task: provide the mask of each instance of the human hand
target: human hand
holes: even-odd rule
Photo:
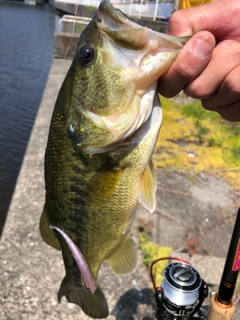
[[[183,48],[167,73],[160,78],[158,88],[159,93],[167,97],[172,97],[182,90],[189,96],[201,100],[204,108],[216,111],[224,118],[230,121],[240,121],[240,27],[239,23],[240,19],[240,0],[231,0],[231,7],[228,0],[220,0],[213,3],[190,9],[178,11],[174,12],[170,19],[168,29],[170,34],[178,36],[184,36],[193,34],[193,36]],[[215,38],[217,44],[215,47]]]

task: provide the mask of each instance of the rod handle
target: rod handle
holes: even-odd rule
[[[208,316],[208,320],[231,320],[235,311],[235,307],[234,303],[232,303],[228,305],[224,305],[217,301],[217,294],[216,294],[212,296],[210,300],[210,308]]]

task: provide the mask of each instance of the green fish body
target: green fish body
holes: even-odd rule
[[[87,315],[93,318],[104,318],[108,316],[108,308],[106,300],[97,280],[98,273],[103,261],[107,260],[113,271],[118,275],[128,274],[136,268],[137,256],[130,230],[139,200],[152,213],[155,208],[156,177],[151,159],[162,121],[161,107],[156,92],[157,79],[168,69],[186,40],[157,33],[134,23],[119,11],[114,9],[107,1],[102,1],[94,17],[80,37],[75,57],[59,92],[53,113],[45,157],[45,170],[46,200],[40,223],[40,232],[46,243],[62,251],[66,274],[62,282],[58,295],[59,302],[64,294],[68,301],[79,305]],[[84,258],[83,269],[79,268],[73,253],[65,240],[67,236]],[[84,272],[86,264],[94,284],[88,285]],[[62,237],[61,230],[66,237]]]

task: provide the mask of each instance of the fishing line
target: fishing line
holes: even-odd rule
[[[69,50],[72,43],[73,39],[74,32],[76,19],[73,19],[73,21],[71,33],[71,37],[68,45],[63,56],[62,58],[61,56],[61,60],[66,60],[67,58],[67,54]],[[58,79],[58,93],[59,91],[63,81],[66,75],[63,78],[63,79]],[[78,4],[76,4],[74,15],[75,16],[76,16],[78,9]],[[62,61],[62,65],[64,69],[64,64]]]
[[[72,26],[71,38],[69,42],[68,46],[65,52],[63,60],[64,59],[66,59],[67,54],[72,43],[74,32],[75,27],[76,19],[72,19],[74,20]],[[74,18],[77,14],[78,4],[76,4],[75,12],[74,13]]]

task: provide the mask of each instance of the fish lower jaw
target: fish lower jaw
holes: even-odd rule
[[[146,55],[146,57],[142,60],[140,68],[140,76],[138,80],[139,84],[142,83],[142,85],[146,84],[149,81],[157,81],[157,79],[167,71],[177,56],[179,52],[179,51],[170,50],[166,51],[159,50],[158,52],[154,52],[151,54]]]
[[[129,115],[123,115],[121,120],[119,120],[121,115],[117,114],[106,117],[101,117],[102,124],[106,127],[112,137],[108,143],[97,146],[91,146],[85,149],[86,152],[92,154],[105,152],[118,147],[125,143],[132,141],[132,136],[134,136],[134,142],[136,139],[138,130],[147,122],[151,115],[154,105],[155,96],[157,95],[156,91],[157,81],[155,81],[145,92],[142,96],[140,101],[140,105],[134,107],[133,104],[130,108],[134,109],[134,115],[131,122],[129,119]],[[116,122],[123,123],[122,127]],[[128,124],[125,123],[129,121]]]
[[[143,123],[130,135],[124,140],[123,139],[122,145],[134,145],[132,144],[138,145],[144,138],[152,129],[152,125],[153,126],[155,127],[154,131],[156,131],[156,137],[158,134],[158,132],[161,125],[162,119],[162,110],[160,102],[158,95],[158,93],[154,91],[154,94],[149,115]]]

